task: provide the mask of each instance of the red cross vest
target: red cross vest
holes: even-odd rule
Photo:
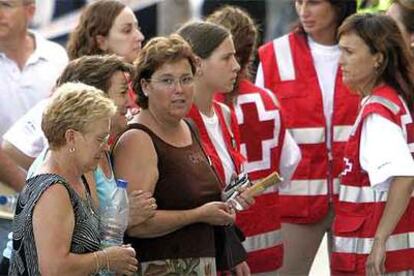
[[[234,165],[237,174],[239,175],[244,158],[240,153],[239,149],[240,145],[240,138],[236,119],[234,114],[228,107],[221,103],[213,101],[213,108],[218,118],[220,129],[221,129],[226,146]],[[210,160],[211,164],[221,181],[223,188],[225,187],[225,174],[223,164],[213,143],[210,138],[207,130],[200,113],[195,104],[193,104],[187,116],[192,119],[198,128],[203,148]],[[224,115],[224,112],[229,112],[229,114]]]
[[[281,114],[274,96],[271,91],[259,88],[247,80],[242,80],[239,84],[237,97],[235,99],[235,104],[229,107],[235,111],[240,133],[240,147],[242,155],[246,157],[243,170],[249,175],[250,180],[255,181],[263,178],[275,171],[279,171],[280,158],[286,130],[281,119]],[[280,268],[283,262],[283,248],[280,227],[280,209],[277,190],[272,190],[255,198],[255,203],[247,210],[237,214],[236,224],[244,231],[246,238],[243,244],[249,255],[247,261],[252,273],[272,272]],[[219,100],[223,101],[223,97],[218,96]]]
[[[361,168],[359,155],[360,149],[360,142],[363,123],[368,115],[375,113],[389,120],[402,128],[412,152],[414,152],[414,125],[411,116],[402,100],[394,90],[387,86],[380,86],[375,89],[373,93],[364,104],[356,122],[345,149],[344,168],[341,180],[339,201],[333,226],[333,245],[331,263],[333,275],[365,275],[365,266],[368,256],[371,251],[374,237],[379,223],[383,213],[387,198],[387,191],[381,191],[374,189],[370,186],[368,174]],[[412,198],[407,209],[387,241],[386,246],[386,260],[385,265],[387,273],[414,270],[414,201]]]
[[[341,72],[339,68],[336,78],[334,95],[333,114],[331,120],[332,124],[331,129],[327,129],[324,115],[322,94],[312,56],[305,36],[293,32],[264,45],[259,50],[259,55],[263,70],[265,87],[273,91],[276,95],[282,107],[286,126],[301,150],[302,158],[289,184],[279,189],[282,221],[293,223],[314,223],[325,217],[328,211],[329,203],[336,201],[339,185],[338,176],[341,172],[344,146],[356,117],[359,103],[359,96],[353,94],[343,85]],[[326,143],[328,131],[332,140],[331,150],[329,152]]]

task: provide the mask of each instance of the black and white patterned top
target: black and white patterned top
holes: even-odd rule
[[[78,254],[93,252],[99,250],[100,241],[99,230],[99,219],[92,203],[91,197],[88,192],[85,200],[81,198],[71,187],[65,179],[55,174],[39,174],[27,180],[26,185],[19,197],[16,208],[16,212],[13,223],[13,247],[12,256],[10,262],[9,275],[40,275],[36,247],[33,230],[33,211],[40,197],[51,185],[58,184],[63,185],[68,191],[73,209],[75,218],[75,222],[71,245],[70,252]],[[86,187],[88,183],[84,183]]]

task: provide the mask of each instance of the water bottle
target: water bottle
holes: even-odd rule
[[[14,195],[0,195],[0,209],[9,213],[14,214],[17,203],[18,194]]]
[[[120,179],[117,182],[117,186],[113,192],[110,201],[103,202],[101,209],[101,248],[105,248],[110,246],[119,245],[123,244],[124,231],[125,232],[128,225],[129,206],[127,192],[126,190],[128,182],[124,180]],[[115,275],[114,273],[105,270],[100,273],[100,275]]]

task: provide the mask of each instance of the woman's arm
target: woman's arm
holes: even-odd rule
[[[132,248],[124,248],[117,246],[108,248],[103,251],[98,251],[93,253],[81,254],[75,254],[70,252],[71,243],[74,226],[74,215],[68,192],[65,187],[59,184],[55,184],[46,190],[42,195],[36,205],[33,212],[33,228],[39,265],[39,270],[42,275],[89,275],[107,267],[108,263],[110,269],[120,273],[131,275],[137,269],[136,265],[135,252]]]
[[[375,235],[375,238],[373,247],[366,263],[368,275],[382,275],[385,271],[384,267],[385,261],[385,246],[388,238],[394,230],[408,206],[414,187],[414,177],[394,177],[394,179],[391,183],[385,208]]]
[[[162,236],[175,231],[187,225],[198,223],[205,223],[215,225],[228,225],[234,222],[234,215],[227,204],[220,202],[209,202],[197,208],[181,211],[173,211],[157,210],[154,216],[142,224],[130,227],[127,231],[129,235],[144,238],[149,238]]]
[[[85,275],[95,272],[96,264],[93,254],[78,255],[70,253],[70,248],[74,225],[74,215],[68,192],[63,185],[54,184],[44,192],[34,208],[33,215],[33,228],[39,264],[39,270],[42,275]]]
[[[4,183],[8,185],[16,191],[21,191],[25,184],[25,182],[26,172],[19,168],[15,162],[0,148],[0,182]]]
[[[405,137],[400,126],[377,114],[369,114],[365,120],[362,129],[360,147],[360,161],[362,169],[368,172],[369,177],[372,188],[379,192],[387,192],[388,194],[383,214],[376,230],[375,240],[366,264],[366,268],[368,275],[381,275],[384,271],[384,267],[386,247],[385,249],[386,242],[400,220],[406,209],[409,202],[414,185],[414,162]]]
[[[115,148],[113,154],[115,177],[126,179],[129,183],[128,189],[130,193],[135,190],[142,190],[153,194],[158,178],[157,158],[153,143],[148,135],[142,131],[138,130],[131,130],[123,134]],[[194,209],[181,211],[177,211],[155,210],[153,216],[148,218],[142,223],[135,225],[129,225],[127,232],[129,235],[139,237],[155,237],[164,235],[170,233],[187,225],[199,222],[203,222],[213,224],[229,224],[234,220],[229,210],[227,205],[221,202],[211,202]]]

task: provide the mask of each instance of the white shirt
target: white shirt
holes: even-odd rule
[[[362,169],[368,172],[370,182],[372,186],[381,191],[386,191],[395,176],[414,176],[414,161],[407,144],[405,136],[402,129],[397,125],[385,118],[377,114],[371,114],[364,120],[362,129],[360,147],[360,162]]]
[[[36,48],[29,58],[21,72],[17,64],[6,56],[3,52],[0,52],[0,139],[10,126],[22,116],[39,101],[49,96],[54,85],[61,72],[62,72],[68,61],[68,57],[64,48],[54,42],[48,41],[36,33],[32,33],[34,36]]]
[[[328,130],[331,129],[331,120],[333,113],[334,97],[336,77],[337,73],[340,51],[338,45],[331,46],[327,46],[316,43],[313,39],[308,36],[309,45],[313,59],[314,65],[318,78],[319,85],[322,93],[322,97],[324,112],[327,128]],[[327,144],[328,148],[331,148],[331,135],[330,131],[327,131]]]
[[[11,144],[23,153],[28,156],[35,158],[42,152],[42,150],[48,146],[48,142],[41,128],[42,115],[45,108],[49,100],[48,98],[42,100],[33,107],[29,111],[13,124],[11,128],[3,135],[3,139]]]
[[[297,166],[301,159],[301,152],[299,147],[289,132],[290,131],[286,131],[281,153],[279,169],[280,170],[280,174],[283,179],[282,183],[279,185],[283,187],[287,182],[288,184],[295,171]]]
[[[225,185],[229,185],[234,174],[237,174],[234,165],[233,161],[227,149],[226,145],[221,128],[219,122],[216,112],[212,117],[209,117],[200,112],[202,118],[208,133],[209,137],[213,144],[213,145],[217,152],[223,166],[225,175]]]

